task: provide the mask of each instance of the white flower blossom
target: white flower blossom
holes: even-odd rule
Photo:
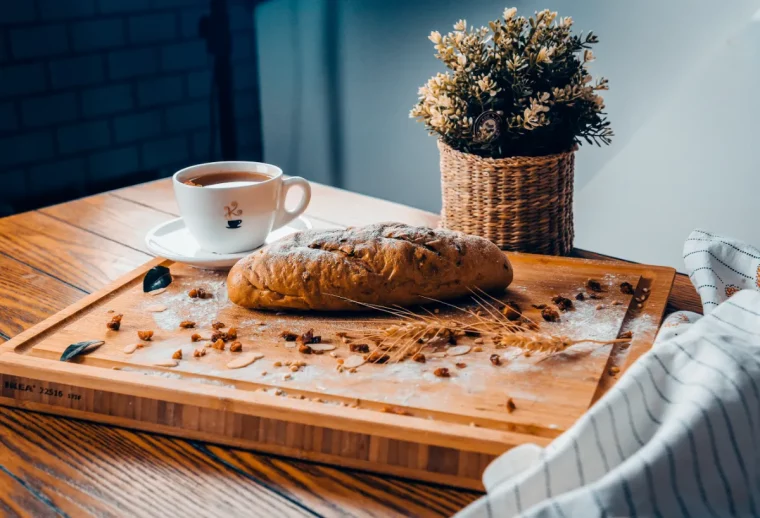
[[[546,47],[542,47],[539,51],[536,56],[536,62],[539,63],[551,63],[550,55],[550,51]]]
[[[572,17],[557,18],[557,13],[546,10],[537,13],[530,19],[518,15],[516,8],[508,8],[503,11],[504,18],[490,22],[487,27],[468,27],[465,20],[458,20],[453,31],[443,35],[437,31],[430,32],[429,39],[434,45],[436,57],[446,65],[448,72],[436,74],[418,89],[418,101],[408,115],[424,123],[429,132],[460,151],[494,157],[512,156],[516,153],[543,152],[553,144],[567,150],[583,139],[607,144],[613,134],[604,116],[604,101],[597,93],[608,88],[608,80],[601,78],[594,83],[586,65],[595,58],[589,47],[596,42],[596,38],[586,38],[581,53],[571,33]],[[498,105],[502,120],[501,137],[491,143],[479,142],[476,148],[472,147],[474,135],[473,120],[486,111],[495,110]],[[548,142],[541,143],[543,137],[542,128],[556,129],[559,141],[547,146]],[[537,132],[534,139],[522,138],[529,132]]]

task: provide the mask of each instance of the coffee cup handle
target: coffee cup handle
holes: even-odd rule
[[[303,178],[299,177],[291,177],[283,180],[280,196],[280,201],[278,213],[273,226],[273,230],[282,227],[303,213],[309,205],[311,197],[311,190],[309,182]],[[290,211],[285,208],[285,203],[288,191],[292,188],[298,186],[303,190],[303,196],[294,210]]]

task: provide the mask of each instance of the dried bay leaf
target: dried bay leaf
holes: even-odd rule
[[[75,343],[70,345],[65,349],[60,358],[60,361],[68,361],[76,357],[90,352],[96,349],[106,342],[102,340],[91,340],[89,341],[84,341]]]
[[[172,281],[172,277],[168,267],[159,265],[159,266],[154,267],[147,272],[143,280],[143,291],[147,293],[167,287]]]

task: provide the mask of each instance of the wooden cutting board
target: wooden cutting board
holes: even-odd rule
[[[482,471],[492,459],[515,445],[530,442],[544,446],[574,423],[630,363],[650,348],[663,314],[675,273],[671,268],[508,253],[516,278],[502,299],[512,299],[549,334],[610,341],[626,330],[634,331],[631,344],[581,344],[551,356],[475,343],[476,337],[463,338],[459,343],[483,349],[455,357],[442,352],[427,354],[427,363],[407,361],[384,365],[364,364],[353,372],[337,370],[338,361],[352,355],[336,332],[383,327],[387,314],[325,315],[256,312],[235,307],[226,298],[225,274],[194,269],[162,259],[155,260],[0,346],[0,404],[247,448],[304,459],[480,490]],[[192,333],[210,337],[214,320],[236,327],[244,352],[209,350],[205,357],[193,358]],[[309,329],[336,348],[331,354],[303,354],[279,336],[284,331],[302,333]],[[144,272],[159,263],[170,267],[174,282],[158,296],[141,292]],[[575,309],[561,314],[560,323],[544,323],[533,304],[549,304],[556,293],[575,301]],[[106,340],[101,348],[72,362],[57,361],[68,344],[85,340]],[[599,279],[604,287],[601,300],[577,301],[573,299],[589,278]],[[255,351],[264,356],[243,369],[228,369],[229,361]],[[129,355],[124,348],[139,341],[136,330],[154,330],[153,340]],[[442,305],[427,308],[442,317],[459,315],[457,310]],[[105,324],[115,314],[124,314],[119,332],[108,330]],[[186,293],[200,286],[213,295],[208,299],[192,299]],[[183,359],[174,367],[162,366],[179,349]],[[636,289],[633,297],[620,291],[621,282],[630,282]],[[439,367],[447,367],[452,376],[444,379],[433,374]],[[197,329],[179,329],[182,320],[194,320]],[[294,373],[284,364],[295,361],[306,363]],[[488,360],[493,353],[501,356],[500,366]],[[469,300],[457,302],[466,309],[477,307]],[[511,398],[517,408],[510,412],[506,402]]]

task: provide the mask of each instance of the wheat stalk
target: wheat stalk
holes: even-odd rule
[[[343,334],[352,340],[365,340],[373,342],[378,349],[388,353],[392,362],[397,362],[417,353],[426,347],[437,347],[453,344],[465,336],[478,336],[490,339],[496,347],[516,347],[527,353],[543,353],[552,356],[580,343],[593,343],[603,345],[631,341],[627,339],[600,340],[586,339],[574,339],[534,331],[539,327],[532,321],[521,314],[519,320],[510,320],[503,312],[505,303],[481,290],[470,290],[479,311],[426,297],[430,301],[455,309],[465,317],[469,317],[471,322],[454,317],[442,317],[423,307],[420,314],[399,306],[385,306],[360,302],[341,297],[352,302],[393,316],[393,319],[371,320],[363,321],[383,325],[361,330],[353,329]]]

